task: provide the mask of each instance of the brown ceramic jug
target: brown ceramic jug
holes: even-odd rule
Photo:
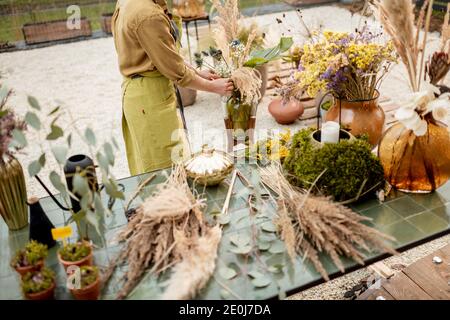
[[[304,108],[302,104],[299,100],[292,98],[286,103],[283,103],[283,98],[275,98],[269,105],[269,112],[279,124],[283,124],[284,125],[293,123],[297,119],[303,114]]]

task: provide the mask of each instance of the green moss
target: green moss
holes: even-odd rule
[[[48,254],[48,250],[47,246],[36,241],[32,240],[32,241],[28,242],[26,246],[22,249],[18,251],[11,261],[11,265],[13,268],[20,267],[30,266],[35,265],[41,260],[45,259]]]
[[[39,271],[29,272],[22,277],[21,283],[22,291],[26,294],[32,293],[36,293],[44,291],[51,287],[54,281],[55,277],[54,272],[47,268],[43,268]]]
[[[344,140],[337,144],[326,144],[321,148],[315,147],[311,142],[310,134],[314,131],[311,129],[303,129],[294,135],[291,147],[288,155],[284,163],[284,168],[289,174],[290,182],[302,188],[310,188],[316,179],[322,174],[316,184],[317,188],[313,188],[313,192],[320,191],[323,195],[331,196],[337,201],[343,201],[353,199],[360,195],[360,191],[365,192],[372,189],[377,190],[377,186],[382,187],[384,176],[383,168],[378,158],[371,152],[371,148],[365,139],[357,139],[352,141]]]
[[[76,242],[78,243],[68,244],[66,245],[59,250],[60,255],[63,260],[73,262],[78,261],[86,257],[90,254],[91,250],[91,248],[88,244],[80,242]]]

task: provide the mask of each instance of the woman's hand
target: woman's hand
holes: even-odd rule
[[[213,70],[199,70],[201,71],[197,71],[198,75],[204,79],[209,80],[213,80],[221,78],[216,74],[215,74]]]
[[[228,78],[219,78],[211,81],[212,89],[211,91],[222,96],[226,96],[231,95],[234,89],[234,86],[232,81]]]

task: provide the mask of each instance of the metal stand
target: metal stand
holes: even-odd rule
[[[198,48],[199,41],[198,28],[197,21],[207,21],[208,23],[209,29],[211,29],[210,19],[209,15],[206,12],[201,15],[196,17],[194,17],[182,18],[183,21],[185,26],[187,39],[188,48],[190,63],[192,64],[191,48],[190,44],[189,33],[189,23],[194,22],[196,38],[197,42],[197,46]]]

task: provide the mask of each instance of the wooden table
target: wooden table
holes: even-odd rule
[[[381,281],[379,288],[370,288],[360,295],[357,300],[373,300],[377,299],[394,300],[450,300],[450,245],[448,245],[419,260],[397,273],[393,277]],[[438,257],[442,259],[442,263],[437,264],[433,262],[433,257]]]

